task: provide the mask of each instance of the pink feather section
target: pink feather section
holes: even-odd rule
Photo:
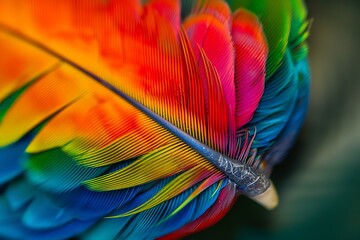
[[[268,52],[267,43],[260,24],[256,16],[246,10],[242,9],[234,13],[232,25],[232,34],[235,51],[235,86],[236,106],[235,115],[236,129],[239,129],[251,120],[258,106],[260,100],[264,91],[265,79],[265,73],[266,61]]]
[[[231,34],[227,24],[215,17],[213,13],[216,9],[211,9],[211,14],[205,12],[190,18],[186,21],[184,25],[190,40],[193,46],[196,58],[201,59],[199,48],[200,46],[204,51],[216,70],[220,80],[222,89],[224,93],[229,112],[229,119],[233,119],[235,108],[234,63],[234,51],[231,38]],[[207,79],[203,77],[206,73],[199,73],[202,75],[202,79]],[[221,12],[219,15],[223,16]]]

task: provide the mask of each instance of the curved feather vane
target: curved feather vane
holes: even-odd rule
[[[263,0],[256,4],[249,1],[240,1],[231,7],[245,7],[232,13],[228,4],[220,0],[194,1],[192,7],[185,7],[186,2],[166,0],[134,1],[69,0],[59,1],[21,0],[19,1],[0,1],[0,236],[5,238],[48,239],[62,239],[77,236],[86,239],[153,239],[157,238],[174,239],[208,227],[223,218],[241,192],[269,208],[275,207],[277,203],[276,193],[266,174],[282,157],[294,140],[304,118],[306,110],[309,78],[306,60],[307,47],[305,42],[307,35],[306,11],[301,1],[277,1],[272,5]]]
[[[242,8],[234,14],[232,29],[232,33],[235,49],[236,60],[235,61],[235,77],[236,109],[235,118],[237,130],[239,129],[251,120],[256,109],[263,94],[265,85],[265,67],[268,51],[265,37],[262,31],[262,28],[256,16]]]

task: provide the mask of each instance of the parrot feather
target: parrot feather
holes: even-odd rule
[[[236,128],[239,129],[251,120],[263,94],[265,85],[265,67],[268,51],[265,37],[262,31],[262,27],[256,16],[246,10],[242,9],[237,11],[234,15],[232,26],[232,33],[236,56],[235,63],[235,77],[236,109],[235,116]]]
[[[282,157],[294,140],[305,116],[310,78],[306,64],[308,27],[305,8],[301,0],[257,1],[244,0],[229,4],[221,0],[197,0],[186,6],[186,1],[159,0],[139,1],[66,0],[62,1],[20,0],[18,1],[0,1],[0,237],[27,239],[64,239],[77,236],[81,239],[99,239],[105,236],[110,239],[175,239],[203,229],[219,221],[230,209],[238,195],[242,193],[254,199],[262,194],[271,193],[272,200],[276,199],[276,193],[267,173]],[[270,203],[259,201],[266,207]],[[230,6],[237,10],[232,14]]]
[[[281,64],[286,51],[287,46],[290,33],[291,21],[291,10],[293,9],[292,4],[297,1],[279,0],[272,0],[274,1],[262,0],[255,1],[249,0],[243,0],[241,1],[231,1],[231,6],[235,9],[242,7],[247,9],[256,14],[260,19],[263,24],[265,34],[267,39],[269,50],[269,56],[267,60],[266,71],[267,71],[266,78],[270,78],[275,72]]]

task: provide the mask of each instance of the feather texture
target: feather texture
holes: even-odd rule
[[[61,239],[77,236],[86,239],[133,239],[178,238],[212,225],[225,215],[241,192],[253,197],[266,191],[269,183],[265,173],[278,162],[290,146],[303,121],[306,111],[309,77],[306,62],[307,47],[305,42],[307,35],[306,11],[301,1],[278,1],[273,5],[261,1],[255,4],[245,1],[230,6],[240,9],[232,13],[228,4],[220,0],[196,1],[184,20],[184,3],[169,0],[131,1],[70,0],[58,1],[22,0],[0,2],[0,149],[0,237],[30,239]]]

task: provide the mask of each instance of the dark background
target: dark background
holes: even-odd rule
[[[309,42],[310,48],[310,60],[312,71],[312,86],[309,112],[303,129],[295,146],[283,163],[275,168],[272,178],[279,191],[280,203],[276,210],[267,211],[245,197],[240,197],[235,205],[228,215],[213,227],[186,238],[187,240],[204,239],[311,239],[360,239],[360,60],[360,0],[310,0],[306,2],[309,10],[309,16],[313,21]]]

